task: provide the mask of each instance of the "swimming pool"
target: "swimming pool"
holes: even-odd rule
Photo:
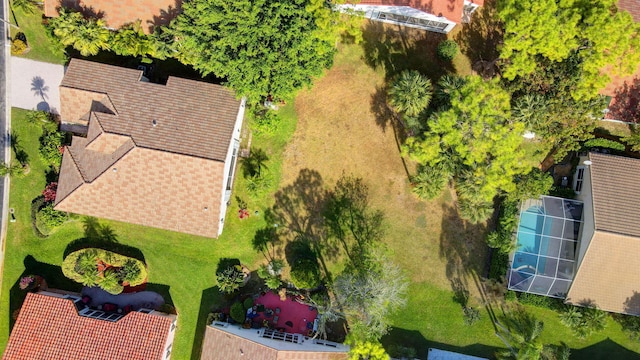
[[[522,203],[517,230],[515,235],[516,249],[512,255],[510,267],[508,272],[509,282],[509,289],[557,297],[564,297],[573,278],[576,252],[583,208],[583,204],[577,201],[545,196],[538,199],[531,199]]]

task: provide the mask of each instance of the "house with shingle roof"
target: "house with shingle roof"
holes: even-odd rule
[[[577,195],[575,200],[543,196],[539,199],[530,199],[522,203],[516,236],[516,248],[510,257],[510,265],[507,276],[509,289],[524,292],[559,298],[569,304],[599,308],[606,311],[640,316],[640,273],[636,270],[640,265],[640,223],[636,220],[640,211],[640,192],[636,189],[640,179],[640,159],[591,152],[580,159],[573,180],[573,187]]]
[[[118,29],[127,24],[140,20],[142,28],[146,34],[153,33],[154,28],[158,26],[168,25],[181,11],[182,0],[44,0],[44,13],[46,17],[59,17],[59,8],[63,7],[81,12],[84,16],[103,19],[111,29]]]
[[[264,328],[258,329],[244,329],[240,326],[215,321],[206,327],[202,349],[201,360],[242,360],[246,359],[257,360],[291,360],[295,359],[316,360],[348,360],[349,346],[337,343],[308,337],[298,334],[293,334]]]
[[[37,293],[28,293],[12,330],[2,360],[106,360],[170,360],[176,325],[176,316],[152,310],[134,311],[124,315],[115,313],[111,314],[87,308],[78,296],[42,291]]]
[[[469,22],[472,14],[476,9],[484,4],[484,0],[363,0],[353,4],[348,3],[337,7],[345,11],[353,11],[362,13],[366,19],[415,28],[446,34],[450,32],[457,24]]]
[[[60,115],[63,128],[73,126],[81,135],[73,136],[71,145],[64,148],[55,203],[56,210],[104,218],[214,238],[222,232],[227,205],[230,198],[246,100],[237,100],[233,92],[219,85],[172,77],[164,84],[151,83],[144,78],[141,71],[72,58],[60,87]]]

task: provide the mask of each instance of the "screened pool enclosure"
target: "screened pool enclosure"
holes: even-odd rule
[[[583,203],[579,201],[541,195],[540,199],[531,199],[523,202],[520,209],[519,222],[515,236],[517,243],[515,251],[510,259],[510,267],[507,274],[508,280],[508,289],[559,298],[565,298],[574,276],[580,229],[582,225]]]

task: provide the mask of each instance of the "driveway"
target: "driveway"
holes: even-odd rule
[[[64,75],[64,66],[31,60],[13,56],[11,58],[11,103],[13,107],[30,110],[34,109],[51,112],[55,114],[59,114],[60,105],[59,86]]]

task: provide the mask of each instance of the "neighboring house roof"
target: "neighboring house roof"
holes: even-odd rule
[[[344,360],[348,359],[347,351],[337,351],[328,347],[326,351],[322,350],[323,345],[313,345],[310,340],[305,341],[305,344],[294,344],[272,339],[260,339],[261,343],[255,341],[260,338],[254,335],[255,331],[248,331],[245,329],[239,329],[229,325],[225,328],[220,328],[215,326],[206,326],[205,336],[203,342],[201,360],[242,360],[246,359],[257,360],[291,360],[295,359],[316,360]],[[243,336],[242,334],[255,337],[253,340]]]
[[[464,5],[464,0],[362,0],[357,4],[364,5],[375,5],[398,6],[407,6],[437,16],[444,17],[453,22],[458,23],[462,22]],[[484,0],[472,0],[468,2],[482,6],[484,5]]]
[[[132,312],[115,322],[80,316],[74,304],[70,299],[33,293],[28,293],[12,331],[2,360],[24,360],[28,359],[49,360],[120,360],[145,360],[164,359],[167,343],[173,322],[173,318],[137,312]]]
[[[591,225],[595,231],[577,271],[567,297],[567,302],[581,305],[592,304],[603,310],[636,315],[640,314],[640,273],[634,270],[640,267],[640,225],[633,217],[640,212],[640,194],[637,190],[637,185],[640,181],[640,159],[622,157],[597,153],[589,153],[591,164],[589,168],[593,206],[594,224]]]
[[[217,237],[220,224],[222,194],[226,175],[224,169],[241,105],[232,92],[219,85],[170,77],[165,85],[142,81],[142,71],[72,59],[60,87],[62,121],[74,123],[88,122],[87,138],[74,136],[71,145],[64,151],[55,205],[58,210],[111,219],[210,237]]]
[[[605,119],[618,120],[628,122],[638,122],[640,119],[640,79],[640,65],[633,74],[626,76],[617,76],[609,74],[612,80],[600,93],[612,98],[608,108],[609,112],[605,114]],[[640,0],[619,0],[617,5],[620,10],[629,12],[637,23],[640,21]],[[604,69],[604,72],[610,73],[609,69]]]
[[[122,1],[114,0],[44,0],[44,12],[46,17],[58,17],[58,8],[63,7],[77,10],[83,13],[87,17],[103,18],[109,27],[117,29],[126,24],[141,20],[142,28],[148,33],[153,32],[153,28],[157,26],[166,25],[181,12],[181,8],[182,0],[126,0]]]

